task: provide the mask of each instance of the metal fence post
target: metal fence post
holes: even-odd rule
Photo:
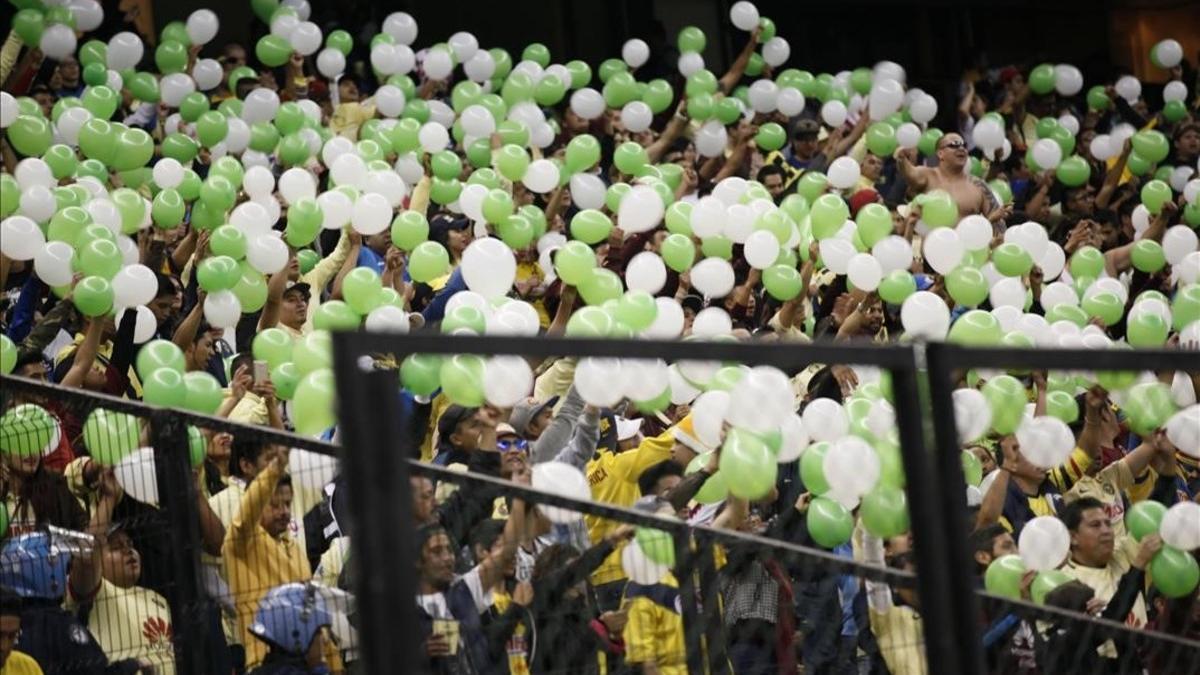
[[[709,537],[703,534],[697,533],[695,538],[697,547],[696,564],[701,592],[701,605],[709,619],[704,622],[704,633],[709,675],[723,675],[729,671],[725,627],[722,620],[723,612],[716,611],[720,604],[720,582],[716,567],[714,550],[715,542]]]
[[[182,675],[200,675],[205,672],[208,627],[201,581],[199,516],[195,480],[191,470],[186,426],[171,410],[159,409],[150,414],[150,437],[154,452],[157,484],[161,507],[164,511],[170,531],[171,549],[170,553],[174,580],[171,590],[170,602],[176,671]]]
[[[677,581],[684,635],[684,643],[688,673],[704,673],[704,627],[697,598],[697,587],[695,578],[696,566],[695,554],[691,546],[692,539],[689,530],[682,525],[672,533],[676,564],[673,572]]]
[[[351,488],[348,493],[352,553],[357,577],[356,600],[360,625],[371,628],[360,632],[363,673],[397,672],[413,662],[422,646],[417,639],[414,533],[407,465],[412,449],[404,447],[409,413],[399,402],[397,373],[362,368],[358,361],[365,353],[353,349],[355,334],[336,334],[334,338],[334,369],[337,387],[339,430],[343,441],[342,467]]]
[[[951,555],[944,525],[944,501],[934,468],[936,463],[925,442],[924,413],[918,382],[917,353],[914,348],[911,363],[892,370],[893,397],[906,479],[906,490],[917,569],[917,584],[928,669],[930,675],[974,675],[980,671],[971,660],[964,658],[963,650],[977,649],[973,637],[969,645],[960,637],[974,633],[974,617],[964,626],[956,625],[959,620],[953,606],[960,600],[953,597],[953,588],[945,583],[945,577],[968,572],[969,567],[952,568],[949,563],[957,557]]]

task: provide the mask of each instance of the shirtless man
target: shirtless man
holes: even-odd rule
[[[937,147],[938,167],[927,167],[913,165],[917,155],[915,149],[899,149],[896,154],[899,167],[906,181],[912,189],[922,192],[928,192],[940,189],[948,193],[957,203],[960,217],[977,214],[986,216],[995,226],[1002,221],[1012,209],[1000,204],[984,181],[970,174],[967,168],[969,159],[965,142],[958,133],[949,133],[940,138]]]

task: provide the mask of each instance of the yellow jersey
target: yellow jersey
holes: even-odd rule
[[[42,675],[43,671],[35,660],[31,657],[19,651],[13,650],[7,658],[4,664],[0,669],[0,675]]]
[[[642,585],[630,582],[626,587],[622,605],[627,612],[628,618],[623,634],[626,651],[625,659],[628,664],[654,663],[661,675],[687,675],[686,653],[678,585],[673,575],[669,572],[658,584]]]
[[[137,586],[122,589],[103,578],[88,615],[88,628],[111,661],[138,659],[153,665],[160,675],[170,675],[175,672],[170,609],[165,599],[159,593]],[[65,603],[68,609],[75,609],[75,602],[68,593]]]

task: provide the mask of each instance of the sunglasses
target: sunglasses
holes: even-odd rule
[[[497,450],[502,453],[515,452],[528,452],[528,442],[523,439],[507,439],[497,441]]]
[[[942,145],[942,149],[962,149],[966,147],[965,141],[952,141],[946,143]]]

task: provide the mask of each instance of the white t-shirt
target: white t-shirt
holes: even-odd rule
[[[492,603],[492,592],[482,587],[478,565],[465,574],[455,579],[451,584],[465,583],[470,592],[476,608],[478,612],[483,613]],[[428,594],[417,594],[416,603],[432,618],[437,619],[454,619],[450,612],[443,592]]]

